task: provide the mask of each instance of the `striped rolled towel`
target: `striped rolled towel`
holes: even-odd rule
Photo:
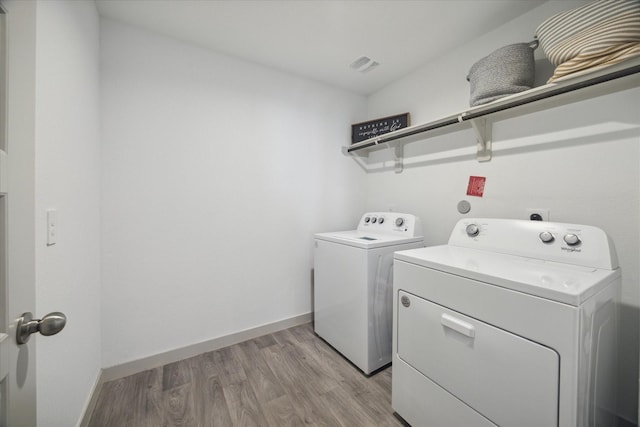
[[[640,56],[640,0],[598,0],[575,9],[559,13],[544,21],[536,30],[536,35],[544,52],[549,60],[556,68],[549,82],[555,81],[578,72],[615,64],[636,56]]]

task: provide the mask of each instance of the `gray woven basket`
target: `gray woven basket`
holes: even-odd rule
[[[537,46],[537,42],[531,43],[518,43],[502,47],[476,62],[470,69],[467,79],[470,83],[470,106],[475,106],[487,103],[506,96],[527,90],[532,88],[534,84],[535,70],[534,51]]]

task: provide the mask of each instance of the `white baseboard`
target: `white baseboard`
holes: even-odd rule
[[[102,385],[106,382],[121,378],[140,372],[192,357],[265,335],[313,321],[311,312],[290,318],[227,335],[166,352],[102,369],[87,405],[84,415],[79,424],[80,427],[88,425],[89,419],[97,402],[97,398]]]
[[[78,422],[77,427],[87,427],[89,422],[89,418],[95,408],[96,402],[97,397],[101,388],[102,382],[102,368],[97,376],[94,384],[89,395],[86,400],[82,418]]]
[[[302,324],[310,322],[312,317],[311,313],[301,315],[249,329],[225,336],[216,338],[159,354],[128,362],[103,369],[101,381],[105,382],[131,375],[135,373],[161,366],[198,355],[207,352],[212,351],[268,334]]]

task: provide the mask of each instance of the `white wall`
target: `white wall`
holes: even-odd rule
[[[34,336],[38,343],[37,363],[38,425],[57,426],[73,426],[79,421],[101,368],[100,311],[100,210],[99,67],[99,20],[94,2],[71,1],[37,2],[36,19],[36,126],[35,130],[36,204],[36,316],[40,317],[52,311],[62,311],[69,317],[66,328],[54,337]],[[58,210],[58,244],[46,247],[46,210],[51,208]]]
[[[548,208],[553,221],[589,224],[603,228],[615,241],[623,274],[623,284],[621,314],[620,414],[628,420],[636,422],[638,398],[638,337],[640,289],[639,280],[640,218],[640,89],[623,92],[498,123],[494,127],[494,154],[491,162],[479,163],[475,160],[475,135],[469,130],[406,145],[407,162],[418,162],[400,174],[389,172],[369,173],[367,181],[369,190],[368,209],[384,209],[390,206],[421,215],[427,244],[446,244],[449,232],[461,215],[456,210],[457,202],[464,199],[471,203],[472,209],[468,216],[487,217],[526,218],[526,208]],[[488,34],[465,45],[373,95],[369,100],[369,117],[378,117],[406,111],[412,112],[413,123],[427,122],[463,110],[468,106],[469,88],[464,77],[473,63],[502,45],[530,40],[538,24],[557,11],[572,8],[584,2],[550,2]],[[486,176],[487,180],[484,198],[465,196],[470,175]],[[543,82],[550,67],[543,58],[541,50],[536,53],[542,76],[537,79]]]
[[[108,20],[103,20],[101,37],[103,170],[102,202],[103,362],[107,367],[311,312],[312,233],[354,226],[365,204],[365,175],[352,160],[340,154],[340,148],[349,137],[350,124],[365,118],[365,98],[218,54]]]

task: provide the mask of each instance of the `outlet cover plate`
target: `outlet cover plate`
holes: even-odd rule
[[[543,208],[527,208],[526,211],[526,219],[530,220],[531,219],[531,215],[535,214],[539,214],[542,218],[543,221],[549,221],[549,209]]]

